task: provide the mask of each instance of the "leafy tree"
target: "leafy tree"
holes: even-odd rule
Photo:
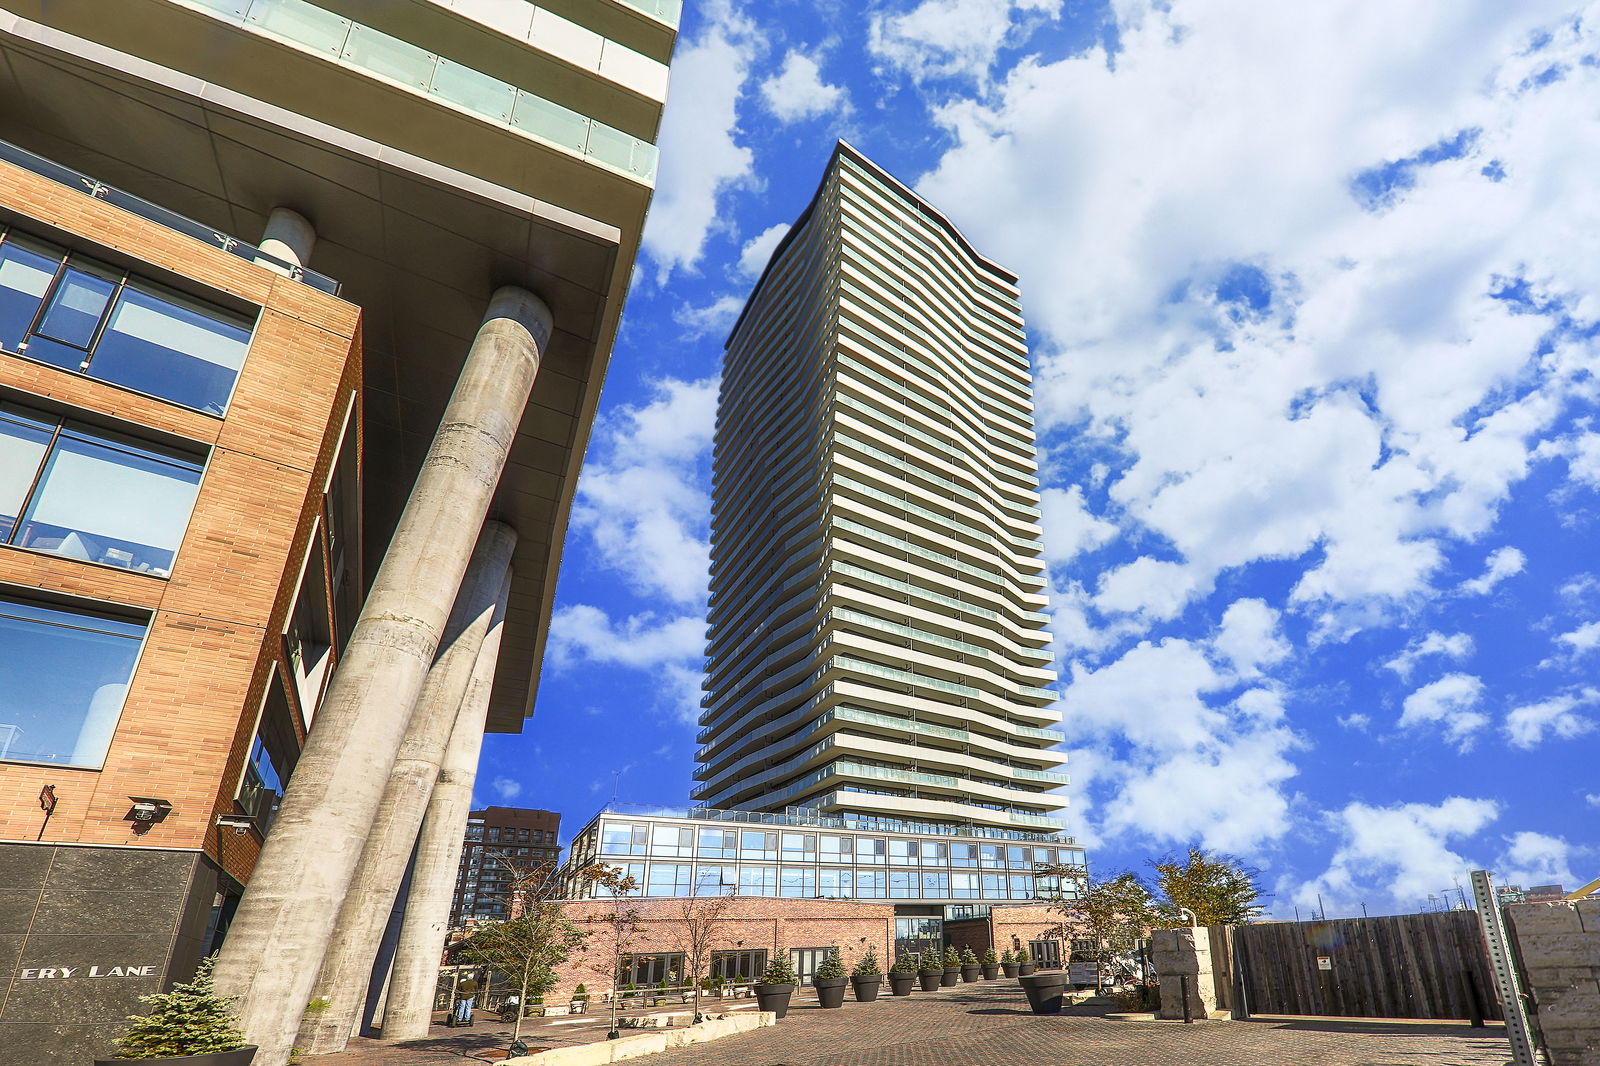
[[[1150,863],[1156,872],[1160,898],[1156,905],[1162,925],[1176,926],[1190,924],[1179,908],[1192,910],[1199,925],[1245,924],[1258,918],[1265,910],[1260,901],[1263,895],[1257,882],[1259,871],[1230,856],[1208,853],[1197,847],[1189,847],[1186,863],[1171,855]]]
[[[132,1025],[117,1042],[117,1057],[127,1059],[192,1056],[236,1050],[246,1046],[243,1034],[237,1025],[233,1005],[234,997],[222,997],[215,992],[213,981],[214,956],[200,961],[195,978],[191,982],[175,984],[170,992],[147,995],[141,1000],[153,1008],[148,1016],[130,1016]]]
[[[521,907],[521,914],[508,920],[480,925],[468,939],[456,945],[454,954],[460,960],[487,968],[507,979],[518,993],[518,1008],[513,1025],[512,1041],[518,1041],[526,1006],[533,997],[541,997],[552,989],[556,983],[555,969],[586,941],[588,932],[569,919],[559,902],[548,900],[526,900]]]
[[[1082,866],[1055,868],[1064,884],[1070,879],[1077,886],[1073,895],[1057,897],[1052,909],[1062,917],[1061,935],[1093,941],[1094,947],[1088,954],[1097,967],[1097,991],[1103,989],[1103,977],[1118,959],[1133,953],[1151,928],[1164,924],[1144,883],[1130,871],[1108,879],[1091,877]]]

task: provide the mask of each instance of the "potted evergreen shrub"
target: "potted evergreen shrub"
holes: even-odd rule
[[[1003,975],[1007,978],[1016,978],[1019,973],[1019,967],[1011,951],[1007,950],[1000,956],[1000,964]]]
[[[922,991],[934,991],[942,985],[943,963],[940,953],[930,948],[921,953],[918,969],[918,975]]]
[[[820,1008],[831,1009],[842,1007],[848,975],[840,958],[838,947],[831,947],[826,956],[813,975],[812,983],[817,993]]]
[[[918,955],[902,955],[893,965],[888,975],[893,996],[909,996],[917,980]]]
[[[575,987],[569,1008],[571,1014],[586,1014],[589,995],[585,985],[581,983]]]
[[[1020,948],[1016,954],[1016,961],[1018,965],[1018,976],[1027,976],[1036,972],[1037,967],[1026,948]]]
[[[785,954],[776,954],[767,968],[757,980],[754,986],[759,1010],[773,1012],[777,1018],[785,1018],[798,978]]]
[[[982,956],[981,963],[982,979],[987,980],[993,980],[998,976],[1000,969],[1000,958],[991,946]]]
[[[865,955],[856,966],[851,976],[851,982],[857,1002],[872,1002],[878,997],[883,978],[881,970],[873,948],[869,947]]]
[[[238,1027],[231,998],[217,995],[213,982],[214,958],[202,959],[193,982],[175,984],[170,992],[145,995],[141,1000],[152,1008],[149,1015],[129,1018],[132,1024],[117,1042],[114,1059],[96,1059],[96,1066],[114,1066],[130,1059],[183,1064],[187,1066],[249,1066],[258,1048],[246,1043]]]
[[[950,946],[945,950],[942,961],[942,979],[941,983],[943,987],[952,987],[960,982],[961,968],[961,962],[959,954],[954,946]]]
[[[974,983],[980,978],[981,968],[978,957],[969,946],[963,946],[959,956],[961,980],[965,983]]]

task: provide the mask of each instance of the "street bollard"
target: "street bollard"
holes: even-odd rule
[[[1189,993],[1189,975],[1180,975],[1180,985],[1183,1008],[1183,1022],[1190,1025],[1193,1021]]]

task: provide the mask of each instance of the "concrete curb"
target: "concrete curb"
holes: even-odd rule
[[[772,1012],[751,1011],[681,1028],[549,1050],[530,1055],[502,1060],[502,1066],[600,1066],[684,1046],[702,1043],[776,1024],[776,1015]]]

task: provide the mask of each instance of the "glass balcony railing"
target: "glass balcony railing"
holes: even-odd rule
[[[675,28],[680,24],[684,0],[619,0],[625,5],[655,17]]]
[[[551,101],[303,0],[178,0],[220,20],[303,49],[461,109],[481,119],[512,128],[548,145],[653,185],[656,173],[657,147]],[[681,0],[640,0],[629,5],[655,14],[654,7],[676,7],[681,14]]]

